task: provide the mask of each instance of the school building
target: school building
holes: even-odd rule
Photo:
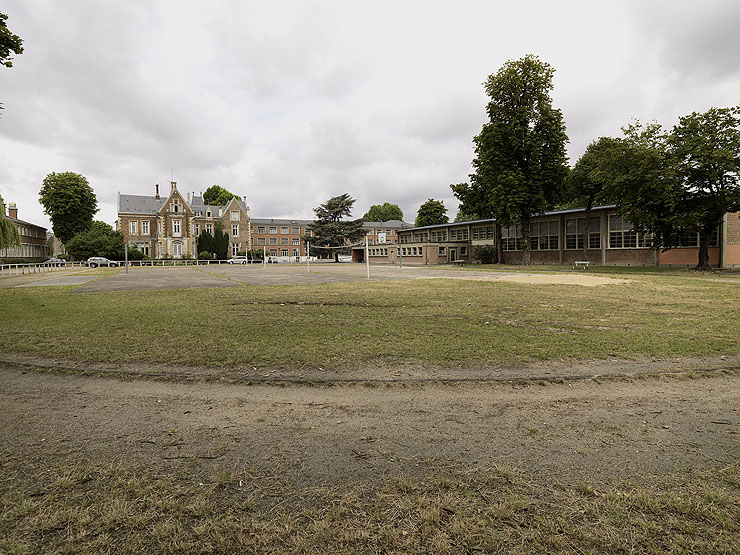
[[[583,232],[585,228],[585,209],[573,209],[553,211],[532,217],[530,225],[531,263],[536,264],[552,264],[569,265],[581,260],[597,265],[674,266],[694,266],[698,260],[698,234],[686,234],[680,246],[665,252],[651,248],[652,236],[635,230],[629,221],[618,215],[615,205],[592,207],[586,258],[583,254]],[[370,262],[389,263],[429,264],[464,262],[475,262],[475,248],[484,245],[495,247],[495,219],[472,221],[403,229],[398,231],[398,244],[374,245],[368,248]],[[720,267],[740,266],[740,213],[728,213],[712,237],[709,250],[710,265]],[[522,241],[521,224],[502,228],[501,241],[504,263],[517,264],[521,262]],[[354,247],[353,260],[364,261],[364,247]]]
[[[0,250],[0,258],[21,258],[29,262],[33,262],[44,260],[48,255],[47,231],[45,227],[22,220],[18,218],[18,209],[15,202],[8,203],[8,212],[5,218],[11,221],[18,231],[20,238],[20,245],[6,248]]]

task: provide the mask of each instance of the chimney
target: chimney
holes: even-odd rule
[[[188,192],[187,195],[187,204],[189,205],[191,201],[190,198],[190,192]]]
[[[8,206],[8,216],[12,218],[16,218],[16,220],[18,216],[18,212],[17,207],[15,202],[10,202]]]
[[[172,181],[170,182],[171,186],[171,192],[173,192],[176,188],[176,182]]]
[[[223,215],[223,208],[221,207],[219,207],[219,217],[222,217]]]
[[[155,195],[155,199],[158,200],[160,199],[159,189],[159,185],[157,183],[155,186],[155,191],[156,191]]]

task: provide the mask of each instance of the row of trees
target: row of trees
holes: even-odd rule
[[[572,169],[568,168],[565,147],[568,140],[561,111],[553,107],[551,98],[553,70],[549,64],[529,55],[520,60],[507,62],[498,72],[487,79],[485,89],[490,99],[487,108],[488,120],[474,139],[475,157],[470,182],[450,185],[460,204],[460,212],[467,218],[497,218],[497,227],[522,224],[522,265],[530,264],[529,223],[531,217],[558,206],[586,206],[587,215],[594,203],[614,202],[620,214],[630,220],[637,230],[652,233],[655,248],[669,249],[679,245],[685,233],[698,233],[700,246],[697,268],[709,268],[708,248],[712,233],[720,224],[725,213],[740,210],[740,107],[713,108],[704,113],[693,113],[684,117],[668,133],[657,123],[628,125],[619,138],[603,137],[593,142]],[[583,244],[586,249],[588,232],[587,223]]]

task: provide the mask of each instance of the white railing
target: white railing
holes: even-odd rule
[[[0,264],[0,277],[4,277],[18,275],[27,275],[55,271],[69,269],[77,267],[81,268],[86,266],[84,262],[66,262],[62,264],[27,263],[17,264]]]

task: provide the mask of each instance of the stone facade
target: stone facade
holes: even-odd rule
[[[229,256],[234,256],[238,252],[248,249],[250,244],[250,219],[249,208],[244,201],[233,199],[223,206],[204,205],[202,197],[188,194],[185,198],[178,190],[176,183],[171,181],[169,195],[160,197],[158,184],[155,196],[126,195],[118,194],[118,212],[117,229],[121,231],[127,243],[135,246],[152,258],[170,257],[175,258],[190,257],[197,258],[197,239],[202,231],[214,232],[217,220],[223,224],[223,230],[229,237]]]

